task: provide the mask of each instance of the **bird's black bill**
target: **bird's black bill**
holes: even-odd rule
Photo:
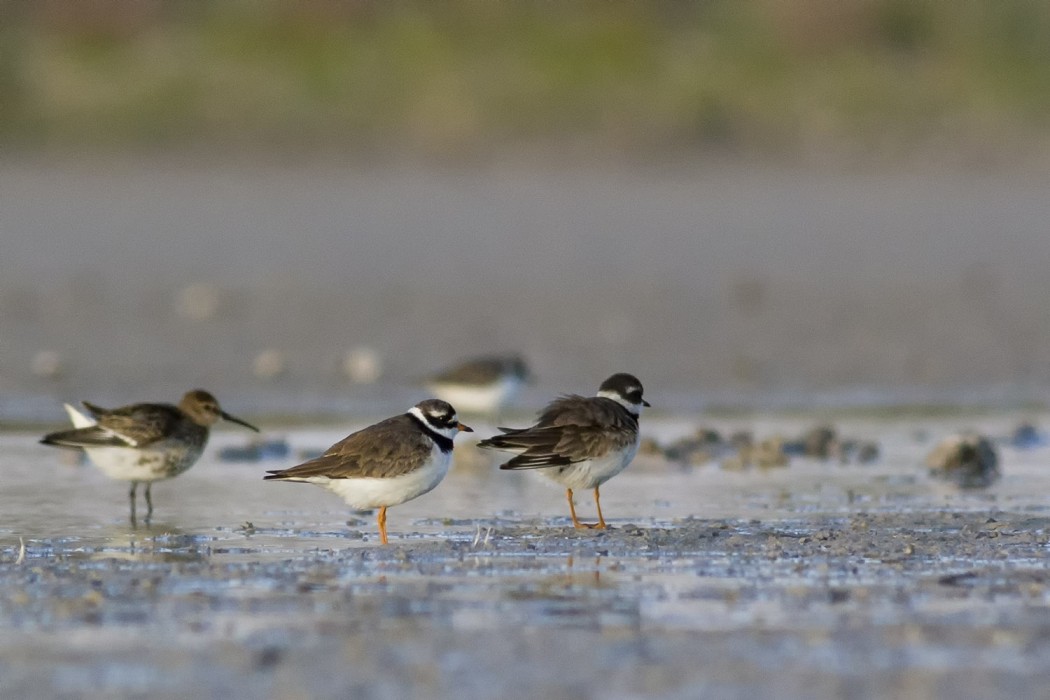
[[[464,432],[474,432],[473,428],[461,423],[457,423],[456,427],[457,427],[459,431]]]
[[[223,411],[221,415],[224,420],[235,423],[250,429],[256,432],[261,432],[258,428],[251,424],[243,420],[229,414]]]
[[[642,405],[645,407],[651,407],[651,404],[647,401],[643,399],[642,401]]]

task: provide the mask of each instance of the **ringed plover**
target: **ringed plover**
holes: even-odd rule
[[[334,492],[354,509],[362,510],[378,508],[377,522],[382,544],[387,544],[386,513],[388,507],[403,503],[431,491],[445,477],[451,463],[454,436],[462,431],[473,432],[471,428],[459,422],[454,408],[444,400],[430,399],[420,402],[405,413],[382,421],[354,433],[333,445],[319,457],[287,469],[270,471],[263,479],[312,483]]]
[[[542,469],[544,475],[565,487],[573,524],[577,528],[605,529],[606,525],[600,506],[599,486],[626,468],[635,455],[639,443],[638,422],[641,408],[651,406],[643,397],[643,389],[639,380],[630,374],[618,373],[605,380],[594,397],[567,395],[554,400],[541,412],[536,425],[520,429],[498,428],[504,433],[478,442],[479,447],[511,452],[519,455],[499,467],[504,470]],[[597,524],[584,524],[577,518],[573,501],[573,489],[593,489],[598,515]]]

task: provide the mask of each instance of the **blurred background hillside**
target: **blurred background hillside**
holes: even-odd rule
[[[772,0],[553,3],[460,0],[438,3],[347,1],[4,0],[0,10],[0,419],[52,417],[56,399],[161,400],[199,383],[276,411],[318,411],[415,395],[417,378],[465,355],[518,349],[533,361],[542,397],[556,390],[585,391],[612,370],[633,370],[672,406],[904,401],[1042,402],[1050,385],[1050,19],[1050,4],[1038,1]]]
[[[960,156],[1046,153],[1050,120],[1050,6],[1037,0],[973,0],[961,3],[896,0],[668,0],[642,3],[454,1],[438,3],[387,3],[364,0],[231,0],[224,2],[161,0],[42,0],[3,3],[0,130],[7,145],[29,149],[168,147],[268,151],[426,154],[459,158],[539,146],[663,157],[686,150],[774,155],[834,152],[902,155],[918,149]]]

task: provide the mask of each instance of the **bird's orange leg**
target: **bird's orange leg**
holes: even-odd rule
[[[580,529],[588,527],[587,525],[579,521],[576,514],[573,499],[573,490],[566,488],[567,499],[569,504],[572,521],[575,528]]]
[[[571,515],[574,527],[578,529],[605,529],[604,521],[598,524],[592,524],[581,522],[576,515],[573,499],[573,493],[571,489],[567,489],[567,498],[569,503]]]
[[[603,517],[600,504],[600,500],[599,487],[594,487],[594,495],[599,521],[597,524],[592,526],[596,529],[606,529],[606,524]]]
[[[388,540],[386,526],[386,513],[387,507],[383,506],[378,510],[377,521],[382,545],[388,544]]]

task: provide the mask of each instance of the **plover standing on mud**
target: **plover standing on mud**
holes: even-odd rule
[[[523,358],[518,355],[475,357],[426,379],[426,385],[436,396],[456,406],[465,413],[486,414],[494,413],[514,398],[530,377],[529,369]]]
[[[325,488],[342,497],[347,504],[358,510],[378,509],[377,522],[382,543],[387,545],[386,512],[388,507],[400,504],[424,494],[436,487],[446,475],[451,464],[454,436],[462,431],[472,432],[471,428],[459,422],[454,408],[445,401],[430,399],[421,402],[405,413],[382,421],[354,433],[333,445],[319,457],[287,469],[270,471],[264,479],[312,483]]]
[[[258,432],[256,427],[223,411],[218,402],[210,393],[198,389],[186,393],[178,405],[158,403],[140,403],[109,410],[86,401],[82,402],[92,417],[86,416],[69,404],[64,405],[74,424],[74,429],[50,433],[40,440],[41,444],[83,449],[94,464],[110,478],[131,482],[130,497],[131,521],[136,521],[136,491],[139,483],[144,483],[148,523],[153,511],[151,492],[152,482],[172,478],[186,471],[199,459],[207,442],[211,426],[221,419],[236,423]]]
[[[643,397],[643,388],[638,379],[629,374],[620,373],[610,377],[602,383],[595,397],[568,395],[551,402],[541,413],[536,425],[521,429],[499,428],[504,433],[481,441],[477,446],[515,453],[519,455],[499,467],[504,470],[542,469],[544,475],[565,487],[573,524],[577,528],[605,529],[606,525],[601,511],[599,489],[602,484],[623,470],[633,459],[639,444],[638,422],[641,409],[650,405]],[[573,500],[573,489],[593,489],[599,519],[596,524],[586,524],[578,521]]]

